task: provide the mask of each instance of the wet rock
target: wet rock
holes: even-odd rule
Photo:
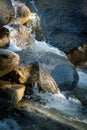
[[[87,74],[82,71],[83,70],[78,70],[79,77],[79,81],[78,84],[73,93],[74,93],[74,94],[83,104],[87,105]]]
[[[3,27],[3,28],[0,29],[0,48],[7,48],[9,45],[10,41],[10,37],[9,30]]]
[[[35,83],[38,79],[39,75],[39,66],[36,62],[36,64],[33,64],[25,66],[20,66],[16,68],[8,74],[12,80],[18,83],[31,84]]]
[[[14,16],[14,10],[12,4],[10,0],[0,0],[0,27],[1,27],[9,23]]]
[[[39,79],[35,84],[35,85],[40,91],[54,93],[58,93],[59,89],[58,91],[58,87],[56,83],[53,78],[49,75],[43,73],[39,73]]]
[[[78,49],[74,50],[73,51],[73,52],[67,55],[68,58],[72,63],[73,64],[76,66],[83,66],[87,65],[87,43],[84,43],[84,44],[78,47]]]
[[[87,8],[86,10],[87,5],[87,1],[85,0],[84,1],[82,0],[76,1],[78,0],[69,0],[71,1],[66,0],[62,1],[58,0],[52,1],[54,0],[34,0],[36,1],[32,4],[31,2],[30,4],[32,11],[36,11],[40,16],[41,25],[43,33],[43,34],[48,43],[49,43],[54,46],[59,48],[61,50],[67,53],[72,52],[70,51],[83,44],[87,41],[87,22],[86,24],[87,18]]]
[[[19,84],[13,83],[9,81],[0,80],[0,98],[4,98],[5,100],[6,101],[12,104],[16,104],[17,103],[21,100],[24,95],[25,87],[23,84]]]
[[[0,49],[0,77],[1,77],[5,75],[14,69],[19,63],[19,56],[15,53],[11,51],[4,49]]]
[[[15,11],[15,22],[14,20],[15,23],[24,24],[28,21],[30,17],[30,13],[31,13],[29,8],[24,4],[20,2],[14,2],[13,4]]]

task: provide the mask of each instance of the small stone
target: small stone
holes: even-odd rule
[[[2,77],[14,69],[19,63],[19,56],[15,53],[11,51],[4,49],[0,49],[0,77]]]

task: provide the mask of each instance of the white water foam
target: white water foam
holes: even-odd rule
[[[69,119],[77,121],[86,123],[87,125],[87,115],[84,116],[84,113],[82,113],[83,110],[81,102],[77,99],[75,98],[69,97],[68,99],[61,93],[54,94],[48,93],[38,92],[38,91],[36,88],[34,91],[36,95],[37,96],[38,96],[40,100],[42,103],[42,104],[44,103],[45,105],[41,105],[46,109],[51,109],[49,108],[54,109],[55,109],[61,112],[65,115],[66,119],[68,117]]]

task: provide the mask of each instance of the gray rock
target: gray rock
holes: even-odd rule
[[[0,27],[1,27],[9,23],[14,16],[14,10],[12,4],[10,0],[0,0]]]
[[[2,77],[14,69],[19,63],[19,56],[15,53],[11,51],[4,49],[0,49],[0,77]]]
[[[46,38],[47,42],[54,46],[59,48],[61,50],[67,53],[72,52],[70,51],[83,44],[87,41],[87,22],[86,24],[87,18],[87,11],[86,7],[87,5],[87,1],[85,0],[84,1],[82,0],[76,1],[78,0],[69,0],[71,1],[66,0],[62,1],[58,0],[53,1],[55,0],[35,0],[34,3],[30,1],[30,4],[28,1],[27,4],[31,7],[31,11],[34,11],[39,14],[40,18],[42,31],[45,38]]]

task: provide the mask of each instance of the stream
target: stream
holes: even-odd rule
[[[59,93],[55,94],[39,92],[35,87],[34,91],[35,95],[33,96],[36,96],[31,99],[33,100],[28,99],[28,95],[27,94],[27,99],[24,100],[23,103],[27,104],[27,112],[30,105],[33,107],[36,107],[36,109],[41,110],[47,115],[54,119],[63,121],[69,124],[79,130],[87,130],[87,108],[84,106],[82,104],[78,99],[74,97],[72,93],[67,91],[63,91]],[[29,45],[28,49],[26,50],[30,55],[32,50],[34,54],[33,54],[38,61],[42,59],[43,53],[48,52],[52,52],[56,54],[60,55],[64,57],[66,57],[66,55],[58,49],[49,45],[44,41],[39,41],[35,39],[33,33],[32,36],[33,37],[35,42],[33,45]],[[9,119],[5,119],[2,121],[0,121],[0,129],[2,130],[6,130],[4,129],[11,130],[13,127],[13,130],[20,130],[20,128],[18,124],[17,124],[15,120]],[[79,80],[78,85],[83,86],[87,86],[87,74],[82,71],[78,69],[77,69],[79,76]],[[22,48],[20,46],[16,46],[16,44],[17,40],[15,39],[16,40],[11,39],[10,42],[10,46],[8,49],[13,51],[17,51],[21,50],[22,52]],[[55,64],[55,58],[54,60],[50,62],[51,66],[54,66]],[[32,19],[35,20],[35,15],[36,14],[32,13]],[[14,33],[12,31],[11,36],[12,37],[14,37]],[[48,68],[49,72],[48,72],[49,74],[52,68]],[[66,97],[67,93],[69,95],[67,99]],[[11,29],[8,25],[7,28]],[[13,3],[14,0],[12,0]],[[42,67],[41,69],[43,69]]]

